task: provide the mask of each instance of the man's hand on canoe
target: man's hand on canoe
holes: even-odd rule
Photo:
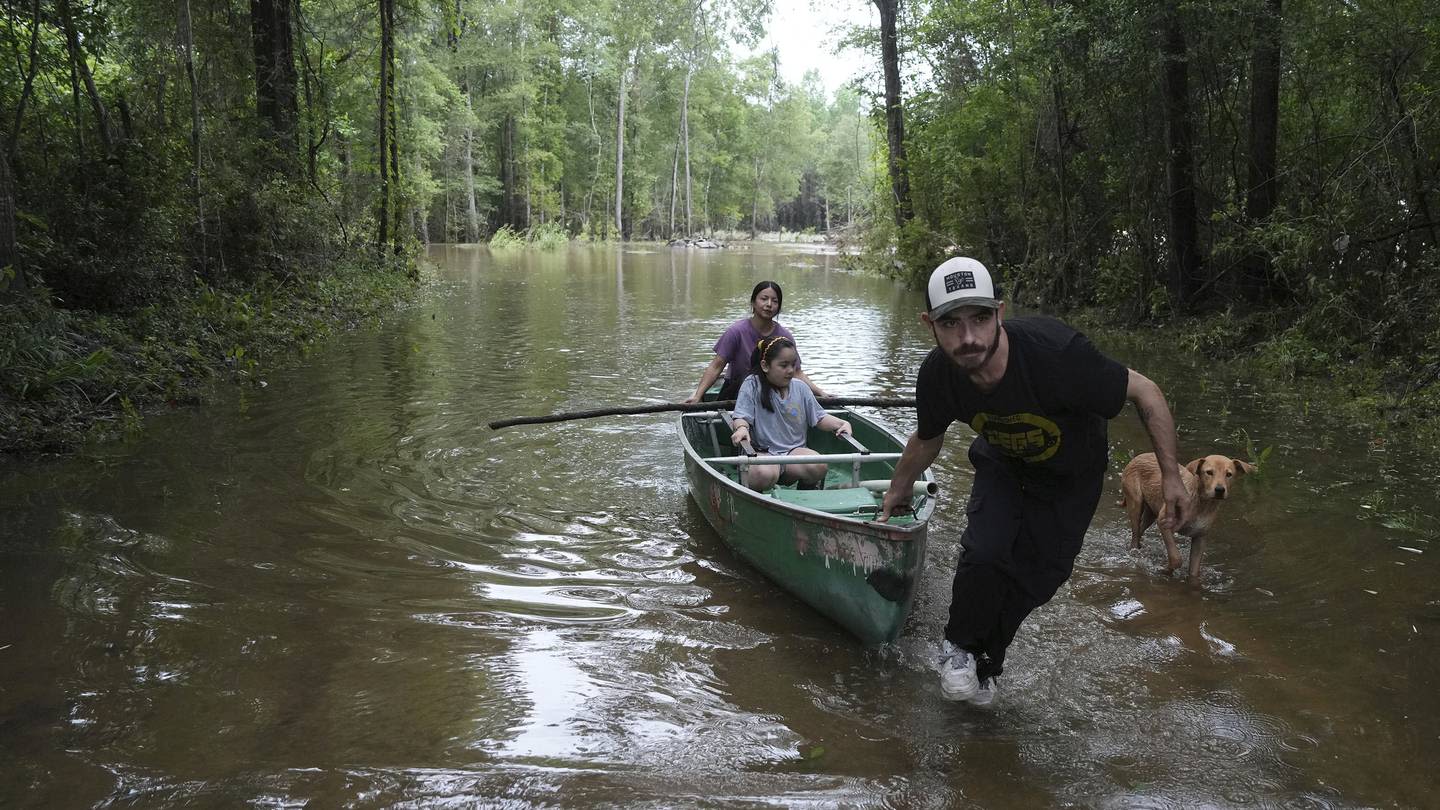
[[[890,516],[912,511],[911,504],[913,496],[913,481],[909,486],[898,488],[893,480],[891,485],[883,497],[882,508],[875,522],[887,522]]]

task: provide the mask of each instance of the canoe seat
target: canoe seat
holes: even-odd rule
[[[862,488],[829,489],[821,490],[801,490],[784,487],[774,487],[770,494],[777,499],[795,505],[828,513],[839,514],[848,514],[858,512],[874,512],[879,505],[879,501],[869,490]]]

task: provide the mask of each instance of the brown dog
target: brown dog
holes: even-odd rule
[[[1180,565],[1180,557],[1174,534],[1190,537],[1189,577],[1193,578],[1199,575],[1205,533],[1215,519],[1221,501],[1231,494],[1236,478],[1256,470],[1250,463],[1220,455],[1210,455],[1191,462],[1180,469],[1181,478],[1189,495],[1189,501],[1184,506],[1185,524],[1170,531],[1161,528],[1160,533],[1166,545],[1168,558],[1168,572],[1173,573]],[[1145,453],[1135,457],[1122,472],[1122,503],[1129,518],[1133,548],[1139,549],[1143,532],[1167,513],[1162,494],[1160,469],[1154,453]]]

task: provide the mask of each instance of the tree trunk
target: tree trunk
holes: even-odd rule
[[[603,158],[603,145],[595,114],[593,87],[591,77],[587,74],[586,79],[588,107],[589,111],[592,135],[595,145],[594,167],[591,181],[586,193],[582,217],[582,230],[589,235],[593,206],[594,195],[598,184],[601,165]]]
[[[390,135],[389,129],[393,64],[393,33],[391,26],[393,19],[393,0],[379,0],[381,41],[380,52],[378,108],[378,159],[380,171],[380,188],[377,217],[377,253],[383,256],[386,244],[390,241],[390,221],[392,186],[388,156]]]
[[[337,159],[339,163],[338,179],[341,191],[341,200],[340,205],[342,218],[348,221],[354,209],[353,175],[350,143],[343,129],[337,129],[335,135]]]
[[[29,288],[25,273],[18,265],[18,253],[16,233],[16,218],[15,185],[8,156],[0,151],[0,296],[14,292],[22,293]],[[5,277],[13,272],[13,277],[6,284]]]
[[[202,129],[197,77],[194,64],[193,29],[189,0],[178,0],[179,22],[179,33],[182,46],[181,57],[191,94],[191,131],[190,135],[192,156],[191,187],[194,200],[196,229],[200,242],[200,266],[202,275],[208,272],[208,241],[201,183],[202,173]]]
[[[34,0],[31,11],[31,34],[28,49],[28,58],[24,81],[7,141],[2,147],[4,155],[12,165],[18,153],[18,146],[24,118],[25,109],[33,88],[33,83],[39,67],[38,52],[39,33],[41,25],[39,0]]]
[[[1056,239],[1058,250],[1053,250],[1052,255],[1058,258],[1059,266],[1051,269],[1053,297],[1056,301],[1068,301],[1071,293],[1071,252],[1073,248],[1071,214],[1069,202],[1069,194],[1066,126],[1068,117],[1065,93],[1063,66],[1058,51],[1050,65],[1052,84],[1054,155],[1053,154],[1059,219]],[[1055,12],[1055,0],[1050,1],[1050,9]]]
[[[399,106],[396,88],[397,81],[396,77],[398,61],[395,52],[395,0],[384,0],[388,17],[386,28],[388,32],[389,44],[390,69],[387,73],[389,105],[389,150],[391,197],[394,220],[392,231],[392,250],[395,255],[400,255],[404,244],[400,224],[406,220],[404,198],[400,193],[400,176],[398,110]],[[409,265],[412,275],[416,271],[413,263]]]
[[[501,224],[515,230],[521,230],[519,209],[520,205],[517,186],[516,159],[516,120],[514,114],[506,114],[501,123],[499,136],[499,178],[501,186]]]
[[[66,39],[67,47],[73,69],[83,84],[96,120],[97,129],[102,145],[107,156],[114,155],[114,142],[108,113],[96,86],[74,24],[69,0],[57,0],[57,7]]]
[[[467,114],[462,134],[463,147],[462,164],[465,204],[465,226],[463,242],[474,243],[479,242],[481,229],[476,198],[475,182],[473,109],[474,105],[467,68],[461,67],[458,71],[457,80],[459,91],[463,98]],[[460,0],[449,0],[442,5],[447,44],[452,54],[457,53],[464,24],[464,16]],[[452,239],[451,212],[451,201],[447,190],[445,238]]]
[[[1176,1],[1169,0],[1164,11],[1161,46],[1166,133],[1170,239],[1171,251],[1169,289],[1176,308],[1183,311],[1195,303],[1191,300],[1198,283],[1199,257],[1196,195],[1193,177],[1192,121],[1188,91],[1188,48]]]
[[[1281,38],[1282,0],[1267,0],[1256,25],[1256,41],[1251,57],[1248,187],[1246,202],[1246,218],[1251,228],[1261,227],[1274,211],[1278,200],[1277,163]],[[1269,273],[1269,260],[1262,250],[1253,247],[1245,261],[1243,288],[1252,299],[1267,300],[1273,297],[1272,280]]]
[[[675,147],[672,160],[672,178],[670,194],[670,208],[668,230],[668,238],[674,238],[679,179],[679,168],[681,145],[682,138],[677,137],[677,141]]]
[[[863,175],[863,165],[860,135],[865,124],[864,118],[857,103],[856,116],[856,125],[854,131],[854,152],[855,156],[854,171],[847,189],[847,226],[854,224],[854,190],[856,183]]]
[[[704,187],[704,191],[702,199],[702,221],[708,234],[713,234],[713,224],[709,219],[709,205],[711,185],[711,180],[713,179],[714,169],[712,165],[707,171]]]
[[[686,196],[685,215],[685,229],[687,237],[693,235],[692,212],[692,195],[693,191],[691,171],[690,145],[688,123],[688,100],[693,70],[693,66],[687,66],[687,70],[682,98],[681,121],[681,128],[684,147],[685,183],[684,191]]]
[[[750,232],[750,237],[753,242],[757,238],[758,230],[758,200],[760,188],[762,166],[760,157],[757,155],[754,160],[754,184],[752,194],[752,216]]]
[[[427,200],[425,205],[420,205],[421,200],[416,199],[414,204],[406,207],[409,213],[409,219],[412,224],[411,233],[416,234],[422,246],[429,247],[431,243],[430,232],[430,214],[433,206]],[[423,170],[423,156],[419,150],[414,150],[411,156],[412,170],[417,177]],[[412,132],[415,128],[414,120],[412,115]]]
[[[614,210],[615,228],[619,239],[624,239],[623,218],[623,190],[624,168],[625,125],[627,87],[626,82],[630,59],[627,58],[621,66],[618,97],[616,165],[616,184]],[[635,61],[638,61],[638,45],[635,51]]]
[[[472,243],[478,242],[480,238],[480,224],[476,199],[474,163],[473,156],[473,143],[474,139],[473,128],[467,124],[463,132],[464,148],[464,181],[465,187],[466,241]]]
[[[256,102],[262,137],[276,150],[276,167],[287,174],[294,170],[294,162],[298,149],[297,77],[294,59],[290,0],[250,0],[252,44],[256,75]]]
[[[900,0],[873,0],[881,16],[881,44],[885,91],[888,155],[888,166],[894,200],[894,218],[897,226],[902,226],[913,217],[905,149],[901,83],[898,62],[897,20]]]
[[[316,107],[316,99],[317,91],[315,85],[319,84],[318,93],[323,99],[325,89],[310,60],[308,48],[302,38],[299,50],[304,105],[306,114],[305,121],[305,157],[306,177],[310,184],[318,188],[318,154],[329,133],[330,122],[327,118],[319,135],[316,131],[318,114]],[[303,31],[305,27],[299,0],[295,0],[294,13],[295,27]],[[322,42],[320,55],[322,66],[324,62],[324,47]]]
[[[1428,235],[1431,247],[1440,242],[1440,236],[1432,210],[1429,191],[1432,182],[1427,179],[1426,156],[1420,147],[1415,124],[1415,117],[1408,108],[1401,85],[1397,79],[1404,64],[1411,57],[1407,54],[1403,56],[1392,56],[1383,79],[1386,92],[1394,106],[1397,118],[1392,129],[1396,134],[1409,160],[1414,184],[1408,191],[1415,201],[1418,209],[1420,225],[1410,232],[1420,231]],[[1413,242],[1407,237],[1407,262],[1413,262]]]

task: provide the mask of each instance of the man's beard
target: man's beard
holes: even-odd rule
[[[988,363],[997,351],[1000,338],[1000,325],[997,319],[993,340],[985,347],[983,353],[977,350],[963,351],[958,350],[952,354],[952,358],[957,364],[967,371],[973,372],[982,368]]]

